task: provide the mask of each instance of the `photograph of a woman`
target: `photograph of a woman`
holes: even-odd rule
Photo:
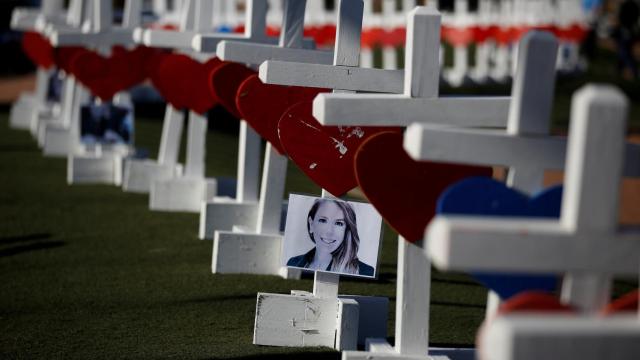
[[[381,223],[376,212],[373,217],[370,212],[361,216],[364,224],[358,224],[358,214],[351,203],[335,199],[309,197],[298,195],[291,195],[289,212],[296,220],[297,226],[290,225],[289,215],[287,219],[287,226],[285,230],[285,247],[289,246],[283,253],[288,254],[293,252],[294,256],[287,256],[285,266],[325,271],[344,274],[374,277]],[[359,257],[359,252],[375,256],[370,264]],[[359,231],[363,226],[367,227],[367,241],[363,243]],[[313,246],[308,250],[300,251],[301,246]],[[304,213],[304,227],[299,224]],[[357,204],[361,207],[371,207],[367,204]],[[377,231],[370,232],[377,227]]]

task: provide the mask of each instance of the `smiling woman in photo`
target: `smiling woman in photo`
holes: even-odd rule
[[[331,199],[317,199],[309,211],[307,218],[307,229],[309,237],[316,246],[305,254],[292,257],[287,261],[287,266],[300,267],[311,269],[368,276],[374,276],[374,270],[372,266],[366,264],[357,258],[360,241],[357,228],[355,211],[348,203]]]

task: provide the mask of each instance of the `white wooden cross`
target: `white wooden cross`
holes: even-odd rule
[[[17,7],[13,9],[10,24],[11,29],[18,31],[38,31],[43,29],[45,23],[64,23],[67,18],[67,14],[63,11],[64,5],[64,0],[51,0],[49,1],[42,2],[39,8],[29,7]]]
[[[409,126],[405,135],[405,148],[412,157],[418,160],[453,162],[481,165],[493,165],[509,167],[507,182],[509,186],[530,195],[541,189],[545,169],[562,169],[564,165],[566,142],[566,138],[548,135],[554,83],[557,42],[551,35],[530,34],[523,38],[519,52],[521,60],[514,81],[509,121],[506,131],[498,130],[460,129],[436,127],[429,124],[416,124]],[[499,304],[499,299],[495,293],[490,293],[488,302],[487,315],[493,314]],[[636,177],[640,169],[634,170],[630,164],[628,175]],[[451,146],[453,141],[457,146]]]
[[[127,145],[104,145],[86,146],[80,142],[80,108],[88,99],[88,93],[81,85],[75,84],[71,102],[70,119],[64,119],[60,124],[56,124],[51,127],[44,126],[41,135],[44,139],[45,155],[50,151],[68,154],[67,183],[103,183],[120,185],[122,180],[122,164],[123,158],[131,154],[133,150]],[[95,0],[83,4],[81,11],[88,15],[90,28],[88,32],[84,31],[64,29],[52,29],[48,35],[53,46],[84,46],[96,48],[99,53],[108,54],[112,45],[132,45],[131,35],[135,26],[140,23],[142,8],[142,0],[129,0],[125,2],[125,11],[122,26],[114,27],[113,22],[112,4],[106,1]],[[130,99],[122,92],[113,99],[116,104],[130,105]]]
[[[428,160],[455,162],[467,162],[475,164],[509,166],[507,185],[530,195],[541,189],[545,168],[562,162],[563,153],[557,149],[565,146],[564,138],[549,138],[548,136],[555,80],[555,62],[557,50],[557,40],[549,34],[539,33],[535,34],[531,33],[522,40],[520,53],[522,57],[513,85],[509,118],[506,130],[452,129],[443,133],[482,134],[502,134],[511,140],[510,147],[494,148],[495,143],[488,141],[481,146],[481,135],[463,140],[455,140],[459,148],[452,153],[439,147],[440,142],[427,144],[429,154],[438,153],[443,155]],[[410,146],[423,143],[415,137],[436,127],[430,124],[417,124],[409,126],[405,138],[406,147],[410,154],[415,154],[408,150]],[[499,297],[494,292],[490,292],[488,301],[487,316],[492,315],[499,305]],[[535,148],[519,148],[518,143],[521,136],[532,137],[538,141]],[[486,152],[496,153],[508,158],[501,162],[497,160],[501,156],[496,156],[492,162],[485,157]],[[479,157],[483,157],[483,161],[473,161]]]
[[[418,7],[409,14],[407,29],[406,50],[403,95],[351,94],[320,94],[314,102],[314,116],[324,124],[339,125],[345,124],[352,125],[380,126],[407,125],[412,117],[422,122],[449,123],[470,126],[504,126],[506,122],[509,98],[459,98],[443,99],[438,97],[439,74],[440,14],[433,8]],[[428,351],[428,335],[430,284],[430,263],[422,253],[421,244],[412,244],[399,238],[398,283],[396,306],[396,344],[393,348],[382,339],[370,339],[367,352],[345,352],[343,358],[349,359],[415,357],[426,358]],[[476,107],[474,111],[464,113],[458,109],[466,104]],[[442,112],[442,103],[457,104],[448,108],[452,111]],[[371,106],[382,111],[381,112],[364,110]],[[420,111],[420,115],[414,114],[406,114],[412,111]],[[384,102],[385,106],[377,106],[378,101]]]
[[[339,349],[355,349],[358,339],[371,332],[385,334],[387,299],[382,298],[353,296],[345,297],[338,297],[338,289],[339,275],[316,271],[314,282],[313,293],[302,291],[292,291],[292,295],[258,293],[254,339],[255,344],[283,346],[330,346]],[[334,64],[357,67],[359,51],[363,4],[361,0],[342,0],[338,6],[338,23],[337,38],[334,53]],[[277,179],[267,172],[263,177],[263,187],[271,185],[271,192],[263,192],[260,197],[266,201],[261,213],[275,220],[280,208],[284,178]],[[286,166],[286,160],[269,149],[272,156],[267,161],[268,169],[283,174]],[[272,221],[273,229],[257,229],[275,231],[279,222]],[[216,238],[219,242],[221,232],[216,232]],[[323,197],[329,195],[323,189]]]
[[[12,128],[29,130],[32,129],[37,129],[37,123],[40,117],[56,117],[57,108],[53,105],[47,103],[47,95],[49,80],[55,71],[39,68],[36,71],[36,78],[35,91],[22,93],[16,102],[12,104],[10,112],[9,124]],[[49,22],[58,23],[64,22],[65,16],[65,12],[63,8],[63,1],[59,0],[55,0],[42,3],[40,8],[15,8],[12,13],[11,22],[11,29],[18,31],[37,31],[36,24],[43,23]]]
[[[509,97],[438,97],[439,66],[438,53],[440,39],[425,34],[440,33],[440,22],[428,22],[432,28],[412,39],[407,36],[406,52],[403,88],[401,94],[349,94],[339,93],[318,95],[314,101],[313,115],[321,124],[328,125],[406,126],[415,122],[426,122],[433,124],[465,126],[505,127],[510,101]],[[275,66],[272,71],[272,64],[268,62],[261,71],[261,77],[265,82],[286,83],[287,76],[284,71],[284,67]],[[343,82],[350,82],[349,73],[345,71],[342,76]],[[340,88],[354,89],[344,86]],[[421,12],[428,11],[421,8]]]
[[[166,180],[183,175],[183,165],[178,163],[178,159],[185,115],[181,110],[175,108],[167,102],[164,119],[159,151],[157,160],[132,158],[125,161],[123,179],[123,191],[142,193],[149,193],[153,182],[159,180]],[[198,30],[195,19],[196,5],[201,1],[191,0],[182,2],[180,18],[179,33],[183,31],[188,32],[194,29]],[[156,41],[153,46],[168,47],[171,41],[164,41],[162,36],[155,36]],[[139,26],[134,32],[134,38],[139,42],[143,42],[139,34],[155,30],[147,30]],[[208,15],[200,8],[203,12],[199,13],[201,20],[197,23],[204,26]],[[198,158],[187,158],[187,162],[192,163],[203,160],[198,156]],[[193,125],[189,130],[196,130]],[[186,41],[182,46],[186,48]],[[190,155],[195,154],[191,150]]]
[[[151,186],[150,199],[150,208],[158,210],[201,212],[205,202],[217,196],[217,184],[215,179],[204,179],[204,164],[207,122],[205,116],[191,111],[189,117],[187,152],[187,159],[183,176],[154,181]],[[260,139],[257,134],[241,122],[239,149],[237,187],[237,199],[256,202],[258,194],[259,150]],[[212,12],[214,8],[212,0],[189,0],[185,2],[186,10],[183,16],[184,23],[193,22],[197,35],[211,28]],[[167,119],[172,120],[166,123],[161,150],[161,158],[173,160],[178,148],[180,121],[175,121],[174,114],[176,109],[168,108]],[[253,0],[248,3],[246,22],[246,28],[251,29],[251,34],[264,33],[265,21],[267,8],[265,0]],[[176,38],[174,32],[146,30],[145,39],[149,33],[153,41],[145,43],[160,47],[177,45],[180,49],[189,49],[192,37]],[[191,56],[203,60],[211,56],[207,54],[199,54],[189,50]],[[217,42],[227,38],[235,38],[235,34],[217,34]],[[252,37],[253,41],[259,41],[260,37]],[[227,198],[226,202],[232,202]]]
[[[65,156],[74,151],[73,147],[74,145],[70,139],[70,130],[74,125],[79,123],[79,115],[80,109],[79,104],[87,101],[88,97],[87,90],[79,84],[73,76],[67,76],[66,73],[61,96],[61,106],[59,116],[48,119],[44,118],[45,121],[34,120],[31,125],[32,134],[37,137],[39,146],[43,148],[44,155],[49,156]],[[61,26],[61,24],[50,24],[45,26],[44,34],[50,34],[59,29],[80,28],[83,23],[90,24],[92,20],[93,15],[90,9],[91,2],[87,0],[72,0],[69,5],[66,26]]]
[[[618,230],[618,207],[621,176],[630,162],[639,167],[637,159],[630,159],[629,155],[637,156],[637,152],[631,152],[624,139],[628,103],[623,94],[614,88],[605,86],[587,86],[577,92],[573,99],[561,216],[560,220],[485,218],[466,216],[437,216],[427,229],[428,252],[438,267],[443,269],[471,271],[500,271],[566,274],[562,288],[562,301],[575,307],[579,311],[579,316],[512,315],[490,321],[478,345],[493,359],[516,359],[565,358],[594,359],[604,357],[611,359],[627,359],[637,355],[640,350],[640,319],[637,314],[606,319],[593,317],[610,299],[610,282],[612,275],[626,275],[637,276],[640,268],[640,231],[627,232]]]
[[[76,46],[95,47],[106,49],[113,45],[120,45],[127,46],[134,45],[133,37],[133,33],[136,27],[140,25],[142,8],[142,0],[127,0],[125,3],[125,8],[123,20],[121,26],[113,26],[113,6],[111,2],[95,0],[87,5],[92,9],[93,15],[93,19],[90,31],[83,31],[64,29],[54,29],[50,31],[49,37],[53,45],[57,47],[64,46]]]
[[[262,183],[259,202],[257,196],[249,197],[238,197],[232,202],[215,199],[203,205],[200,221],[200,239],[214,239],[214,254],[212,264],[212,273],[238,272],[243,273],[266,273],[279,274],[286,277],[299,277],[299,272],[289,272],[279,266],[279,258],[257,256],[250,261],[252,266],[246,267],[247,262],[229,258],[226,254],[241,242],[234,238],[241,235],[235,229],[244,232],[255,232],[250,241],[255,243],[255,247],[247,244],[248,248],[254,249],[273,246],[275,253],[279,253],[280,237],[273,234],[279,234],[281,205],[283,196],[286,173],[286,159],[274,152],[270,144],[266,144]],[[302,47],[303,23],[306,1],[284,1],[284,7],[279,45],[266,45],[258,43],[242,43],[249,48],[273,47],[282,49],[289,48],[296,49]],[[243,63],[252,66],[253,57],[229,57],[217,55],[223,60]],[[254,131],[249,129],[246,122],[242,120],[242,130],[256,136]],[[250,159],[258,166],[257,156]],[[224,44],[228,41],[223,41],[219,44]],[[245,254],[251,257],[250,252]],[[264,235],[265,239],[260,238]]]

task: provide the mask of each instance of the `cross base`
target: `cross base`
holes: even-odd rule
[[[186,176],[167,180],[156,181],[152,183],[150,191],[150,210],[199,213],[202,201],[212,198],[216,195],[217,187],[217,183],[216,179],[210,178]]]
[[[42,146],[44,155],[51,157],[66,157],[70,154],[74,154],[75,150],[74,142],[72,139],[73,135],[71,133],[69,128],[57,122],[52,122],[40,121],[38,127],[37,136]]]
[[[342,360],[475,360],[475,349],[471,348],[429,348],[429,355],[419,356],[421,355],[407,355],[398,353],[393,346],[388,343],[385,339],[375,338],[366,339],[365,351],[345,351],[342,355]]]
[[[478,347],[480,352],[491,354],[491,359],[502,360],[515,359],[522,360],[545,359],[571,359],[592,360],[609,359],[613,360],[634,358],[634,354],[640,354],[640,322],[636,314],[607,317],[590,317],[571,315],[552,315],[531,314],[527,315],[514,315],[499,317],[486,324],[479,337]]]
[[[358,344],[364,344],[365,339],[369,337],[386,337],[386,330],[388,303],[388,298],[382,297],[356,296],[340,296],[332,298],[321,298],[307,292],[294,290],[291,295],[282,294],[258,293],[253,343],[257,345],[286,346],[294,347],[311,346],[325,346],[334,348],[338,350],[355,350]]]
[[[251,228],[255,228],[257,222],[258,210],[258,203],[255,201],[238,201],[229,197],[217,197],[212,200],[208,201],[202,203],[202,207],[200,212],[199,239],[206,240],[213,240],[215,230],[227,231],[231,231],[235,226]]]
[[[122,184],[123,164],[123,159],[130,155],[132,149],[128,146],[124,145],[104,146],[99,145],[95,147],[84,147],[84,153],[78,154],[72,154],[68,156],[67,169],[67,180],[68,184],[106,184],[119,186]]]
[[[14,129],[26,130],[30,130],[32,125],[32,120],[39,112],[38,101],[34,93],[29,92],[27,93],[22,93],[16,102],[11,105],[9,123],[10,127]]]
[[[149,193],[151,188],[151,184],[156,181],[168,180],[182,175],[183,171],[183,164],[159,164],[156,160],[146,159],[125,159],[124,165],[123,182],[123,190],[127,192],[140,193]]]

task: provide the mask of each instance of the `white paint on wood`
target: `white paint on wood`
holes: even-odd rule
[[[244,233],[228,231],[215,231],[214,235],[212,259],[212,273],[239,273],[248,274],[279,275],[281,266],[280,261],[282,238],[280,235],[266,235],[251,233]]]
[[[265,189],[261,192],[260,197],[256,231],[259,233],[279,233],[280,229],[282,201],[284,193],[287,165],[288,161],[286,157],[277,153],[270,144],[266,144],[265,159],[263,169],[261,189]]]
[[[563,273],[568,271],[583,272],[597,272],[627,274],[637,274],[640,255],[640,235],[636,233],[606,234],[583,234],[577,238],[575,234],[555,220],[539,220],[527,218],[507,220],[497,217],[436,216],[427,227],[428,251],[434,263],[438,268],[450,270],[547,273]]]
[[[321,346],[334,347],[338,314],[338,298],[322,298],[276,294],[258,293],[257,301],[253,343],[257,345],[286,346]]]
[[[337,351],[353,350],[357,349],[359,320],[360,311],[358,302],[356,300],[348,298],[338,298],[337,324],[336,337],[336,341],[334,347]]]
[[[207,123],[206,115],[199,114],[190,110],[189,115],[187,135],[187,143],[186,152],[185,171],[184,175],[187,177],[204,178],[205,174],[205,161],[206,145]]]
[[[440,44],[440,14],[436,9],[427,7],[417,7],[408,14],[410,20],[407,24],[407,30],[405,52],[405,68],[404,95],[411,97],[429,98],[438,97],[439,79],[439,66],[438,51]]]
[[[314,271],[314,284],[313,291],[314,297],[319,298],[336,298],[338,294],[339,280],[339,276],[338,274],[321,271]]]
[[[541,171],[545,169],[563,169],[565,161],[566,138],[557,136],[539,136],[517,137],[508,134],[502,130],[481,130],[477,129],[445,127],[428,124],[413,124],[408,127],[405,135],[404,148],[411,157],[417,160],[430,161],[453,162],[480,165],[489,165],[536,168]]]
[[[395,348],[396,352],[404,356],[423,356],[428,353],[429,333],[429,315],[431,275],[431,265],[427,256],[423,251],[421,242],[413,244],[408,242],[403,238],[398,237],[398,263],[396,299],[396,311]]]
[[[122,23],[122,26],[128,28],[135,28],[141,25],[141,15],[143,8],[143,0],[126,0],[124,6],[124,11]]]
[[[101,156],[89,155],[69,155],[68,159],[67,174],[67,183],[71,185],[74,184],[98,184],[121,185],[122,181],[122,157],[106,155]]]
[[[199,233],[199,238],[205,240],[212,240],[216,230],[231,231],[235,225],[254,229],[257,221],[258,211],[258,206],[257,202],[240,202],[235,199],[215,197],[211,200],[202,203],[202,207],[200,212]]]
[[[215,197],[217,187],[215,179],[199,177],[188,177],[184,176],[182,177],[160,181],[154,181],[151,186],[149,201],[151,210],[188,212],[199,213],[202,201]]]
[[[124,191],[136,193],[149,193],[152,181],[161,180],[168,180],[182,175],[182,164],[161,164],[154,160],[146,159],[124,158],[123,180],[122,183]]]
[[[171,105],[167,103],[164,117],[158,156],[158,163],[162,165],[172,165],[177,163],[180,147],[180,142],[182,135],[184,120],[184,112],[176,109]]]
[[[615,232],[618,222],[619,190],[624,162],[626,122],[628,106],[628,101],[620,91],[612,87],[598,86],[587,86],[577,92],[573,97],[571,123],[567,156],[567,166],[561,218],[561,223],[567,228],[579,235],[597,233],[611,234]],[[562,298],[585,311],[595,311],[609,300],[611,289],[611,279],[605,274],[569,274],[563,285]],[[603,245],[616,242],[604,236],[600,239]],[[584,247],[592,245],[585,242]]]
[[[240,127],[238,159],[237,178],[237,200],[241,202],[245,201],[250,202],[256,202],[258,198],[258,190],[260,148],[261,144],[260,136],[243,120],[240,120]]]
[[[495,127],[506,127],[510,97],[461,97],[421,98],[409,98],[403,95],[349,94],[319,94],[314,100],[313,115],[320,123],[327,125],[405,126],[414,123],[427,123],[462,126]]]
[[[270,84],[326,88],[344,90],[389,93],[402,93],[404,73],[402,70],[385,70],[347,66],[340,66],[316,63],[303,63],[295,60],[286,61],[269,60],[261,64],[259,71],[260,79],[264,82]]]
[[[526,315],[513,315],[500,317],[490,322],[484,330],[478,345],[483,359],[508,360],[567,359],[599,360],[604,358],[614,360],[631,359],[640,354],[640,323],[636,317],[580,317],[573,315],[555,315],[528,314]]]
[[[308,63],[332,64],[333,52],[324,50],[313,50],[306,48],[284,48],[276,47],[277,39],[255,43],[243,38],[227,38],[219,40],[215,49],[217,57],[223,60],[239,62],[251,64],[259,64],[267,60],[294,61]],[[195,48],[200,52],[205,50]]]

